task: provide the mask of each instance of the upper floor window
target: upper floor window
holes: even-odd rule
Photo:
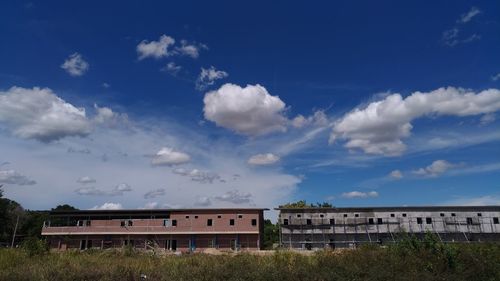
[[[335,219],[330,219],[330,225],[335,225]]]
[[[198,216],[196,214],[194,218],[197,219],[198,219]]]
[[[133,221],[131,220],[128,221],[128,226],[132,226],[133,225]]]
[[[320,214],[320,218],[323,218],[325,216],[322,214]]]
[[[297,217],[300,218],[301,216],[301,214],[297,214]]]
[[[440,216],[443,217],[446,215],[444,213],[440,213]]]
[[[254,226],[258,225],[257,224],[257,219],[252,219],[251,221],[251,225]]]
[[[383,222],[382,218],[377,218],[377,224],[383,224]]]
[[[393,213],[389,215],[391,216],[389,217],[395,217],[395,214]]]
[[[451,216],[454,217],[457,215],[455,213],[451,213]]]
[[[235,222],[235,220],[234,219],[230,219],[229,224],[229,225],[234,226]]]
[[[86,226],[91,226],[91,221],[89,220],[86,221]]]
[[[422,218],[418,217],[417,220],[417,224],[422,224]]]
[[[288,225],[289,223],[288,219],[284,219],[283,221],[283,225]]]
[[[242,215],[238,215],[238,219],[239,217],[240,219],[244,217]]]
[[[306,222],[307,225],[312,225],[312,220],[311,219],[307,219]]]
[[[402,217],[407,217],[407,215],[408,214],[404,213],[403,212]]]
[[[480,217],[482,216],[482,213],[477,213],[477,216]]]
[[[355,217],[359,217],[359,214],[355,214]]]
[[[344,213],[343,217],[347,217],[349,215],[345,214]]]
[[[466,218],[467,222],[468,225],[472,225],[473,223],[473,221],[471,217],[467,217],[469,218]]]
[[[369,218],[368,220],[368,224],[372,225],[373,223],[374,225],[374,219],[373,218]]]
[[[432,218],[431,217],[427,217],[426,220],[426,224],[432,224]]]
[[[495,224],[499,224],[499,218],[498,217],[494,217],[493,219],[493,223]]]
[[[216,217],[220,219],[220,218],[223,216],[219,215]]]
[[[186,215],[185,218],[188,219],[191,217],[188,215]]]
[[[172,220],[172,225],[173,227],[177,226],[177,220]]]
[[[212,219],[207,219],[207,226],[212,226],[213,224],[213,223]]]

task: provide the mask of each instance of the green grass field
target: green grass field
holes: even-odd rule
[[[147,275],[147,280],[184,280],[188,281],[207,280],[278,280],[282,281],[289,280],[413,280],[417,281],[434,280],[476,280],[487,281],[500,280],[500,244],[476,244],[444,245],[433,241],[419,242],[409,240],[387,248],[365,247],[355,250],[338,252],[320,251],[308,256],[286,251],[278,251],[271,255],[238,254],[234,255],[209,255],[197,254],[178,256],[156,256],[149,253],[136,253],[128,251],[100,251],[53,253],[32,251],[28,249],[0,249],[0,280],[51,280],[140,280],[141,273]]]

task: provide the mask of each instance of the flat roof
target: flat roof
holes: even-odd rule
[[[241,211],[265,211],[270,210],[267,208],[182,208],[178,209],[130,209],[108,210],[62,210],[50,211],[50,215],[130,215],[141,215],[160,214],[176,212],[205,212],[228,211],[232,211],[236,212]]]
[[[371,207],[340,207],[324,208],[318,207],[296,208],[286,208],[282,207],[274,208],[274,210],[287,211],[293,212],[304,211],[319,212],[323,211],[330,212],[370,212],[397,211],[500,211],[500,205],[487,205],[485,206],[393,206]]]

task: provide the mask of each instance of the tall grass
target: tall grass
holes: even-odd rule
[[[500,280],[500,244],[466,244],[454,245],[415,241],[407,241],[385,248],[375,246],[363,247],[356,250],[339,252],[321,251],[308,255],[285,251],[278,251],[272,255],[263,256],[247,254],[213,256],[200,254],[177,256],[155,256],[143,253],[127,253],[123,251],[98,251],[33,254],[22,249],[0,249],[0,280],[140,280],[140,274],[147,274],[147,280],[184,280],[188,281],[207,280],[249,280],[253,281],[266,280],[295,280],[299,281],[310,280],[433,280],[476,280],[487,281]]]

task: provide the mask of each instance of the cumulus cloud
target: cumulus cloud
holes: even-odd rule
[[[123,209],[123,206],[119,203],[117,203],[107,202],[100,206],[97,206],[97,205],[91,208],[91,210],[116,210]]]
[[[413,173],[420,176],[426,176],[435,177],[440,175],[452,168],[459,166],[458,164],[454,164],[449,162],[445,160],[437,160],[425,168],[421,168],[417,170],[414,170]]]
[[[167,147],[162,147],[156,154],[153,158],[151,162],[153,166],[167,166],[178,165],[182,164],[187,163],[191,160],[190,156],[187,154],[182,152],[176,151],[174,149]]]
[[[232,190],[227,192],[222,195],[214,197],[216,200],[228,202],[235,204],[241,204],[250,203],[251,201],[252,196],[250,193],[242,192],[241,192],[237,190]]]
[[[96,180],[88,176],[84,176],[80,178],[76,181],[79,183],[85,184],[96,183]]]
[[[177,168],[171,171],[175,174],[188,177],[193,181],[194,181],[202,183],[213,183],[216,179],[223,183],[223,181],[219,175],[215,173],[209,172],[199,171],[201,170],[195,169],[189,170],[181,168]]]
[[[144,198],[147,199],[152,199],[157,197],[162,196],[166,194],[165,189],[161,188],[154,190],[152,190],[144,194]]]
[[[131,186],[125,183],[120,183],[112,189],[110,190],[102,190],[95,187],[84,187],[76,189],[75,192],[80,195],[97,196],[122,196],[125,192],[129,192],[133,190],[132,189]]]
[[[186,40],[181,40],[181,45],[177,47],[176,46],[176,51],[181,55],[185,55],[195,59],[199,57],[199,54],[202,49],[206,49],[208,48],[205,44],[190,43]]]
[[[342,193],[341,197],[350,199],[365,198],[374,198],[379,196],[378,192],[374,191],[366,192],[354,191],[350,191],[352,192],[348,192]]]
[[[168,72],[170,75],[174,76],[178,76],[176,75],[181,71],[182,67],[183,66],[177,65],[177,64],[173,62],[169,62],[162,70]]]
[[[292,126],[296,128],[301,128],[309,125],[320,126],[325,126],[329,123],[328,118],[324,112],[323,110],[317,110],[311,116],[305,117],[302,115],[297,115],[291,122]]]
[[[222,79],[228,77],[228,73],[224,71],[220,70],[218,70],[213,66],[209,67],[211,68],[206,69],[202,67],[199,75],[196,81],[196,89],[201,90],[203,90],[210,86],[214,84],[216,80]]]
[[[138,55],[139,60],[150,57],[157,59],[169,56],[173,54],[172,50],[169,50],[170,47],[175,44],[175,39],[171,37],[166,35],[161,35],[158,41],[150,41],[144,40],[139,43],[136,48]]]
[[[73,53],[68,57],[60,67],[66,71],[69,75],[74,76],[81,76],[85,74],[88,70],[89,66],[88,62],[85,61],[79,53]]]
[[[197,197],[195,202],[194,204],[195,206],[206,207],[212,205],[211,199],[208,197],[204,196],[201,196]]]
[[[271,153],[267,153],[265,154],[257,154],[252,156],[248,159],[247,163],[251,165],[271,165],[279,161],[280,159],[280,157]]]
[[[204,96],[204,115],[206,119],[216,123],[216,125],[229,129],[239,134],[250,136],[257,136],[279,131],[281,132],[286,131],[287,118],[284,116],[285,104],[279,97],[270,95],[264,87],[259,85],[248,85],[243,88],[237,85],[227,83],[217,90],[209,92]]]
[[[393,170],[389,175],[390,178],[395,179],[399,179],[403,178],[403,173],[399,170]]]
[[[27,185],[33,185],[37,182],[33,180],[24,175],[23,175],[16,171],[11,169],[7,170],[0,170],[0,183],[3,184]]]
[[[87,136],[91,131],[91,125],[86,116],[85,109],[76,107],[66,102],[57,96],[49,88],[41,88],[35,87],[31,89],[17,87],[13,87],[5,92],[0,92],[0,123],[4,123],[12,132],[15,136],[27,139],[35,139],[44,142],[49,142],[69,136]]]
[[[416,92],[405,98],[397,93],[389,95],[382,100],[373,102],[362,108],[356,108],[335,122],[330,138],[330,144],[339,139],[346,140],[345,147],[349,149],[360,149],[370,154],[399,155],[407,148],[402,139],[409,137],[413,126],[411,122],[419,117],[446,115],[463,117],[490,113],[500,110],[500,89],[489,89],[477,93],[461,88],[447,87],[428,92]]]
[[[476,16],[482,12],[477,8],[475,7],[471,7],[471,9],[466,13],[462,14],[460,18],[457,22],[463,24],[468,22],[472,20],[472,18]]]
[[[127,114],[120,114],[115,112],[111,109],[107,107],[100,107],[96,104],[94,104],[94,107],[96,114],[93,119],[93,122],[97,124],[111,126],[116,126],[120,124],[127,124],[128,120],[128,118]]]

